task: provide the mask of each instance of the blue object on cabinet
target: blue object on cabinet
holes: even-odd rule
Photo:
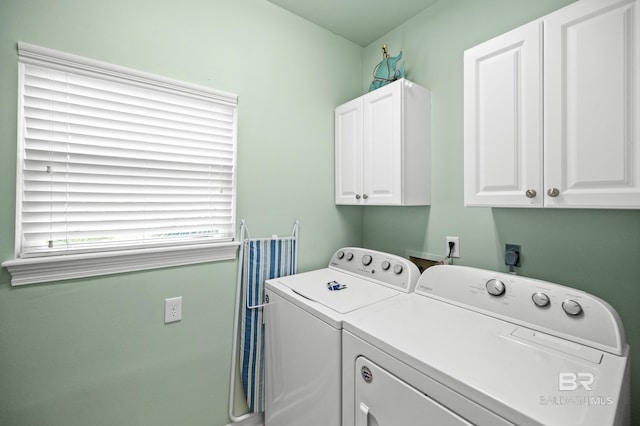
[[[374,78],[369,88],[369,92],[383,86],[398,79],[404,78],[405,74],[404,63],[400,64],[400,68],[396,70],[399,61],[402,57],[402,51],[400,51],[399,55],[394,57],[390,57],[387,52],[387,46],[383,44],[383,59],[375,68],[373,73]]]

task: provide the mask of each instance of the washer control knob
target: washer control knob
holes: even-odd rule
[[[534,304],[539,307],[544,307],[549,305],[550,301],[549,296],[544,293],[541,292],[537,292],[532,295],[532,299]]]
[[[391,265],[390,262],[385,260],[386,261],[383,261],[381,265],[382,269],[386,271],[389,270]]]
[[[347,261],[352,261],[354,257],[353,253],[350,252],[346,254],[346,257]]]
[[[563,301],[562,306],[563,309],[567,315],[573,316],[577,316],[583,313],[583,310],[580,304],[574,300],[570,299],[566,299],[568,300]]]
[[[363,265],[368,266],[372,263],[372,256],[370,255],[365,255],[362,257],[362,261]]]
[[[403,266],[399,264],[396,264],[393,269],[393,272],[398,275],[402,273],[403,271]]]
[[[337,258],[341,260],[342,259],[344,258],[345,254],[342,250],[341,250],[337,252]]]
[[[498,297],[504,295],[506,289],[505,284],[501,281],[497,279],[490,279],[490,280],[486,282],[485,286],[487,290],[490,295]]]

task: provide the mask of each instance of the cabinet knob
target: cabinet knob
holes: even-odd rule
[[[556,188],[552,188],[548,190],[547,193],[550,197],[557,197],[560,193],[560,191]]]
[[[535,190],[531,189],[530,189],[525,192],[526,197],[531,199],[536,197],[537,193]]]
[[[364,199],[368,199],[368,195],[366,194],[364,194],[363,197]]]
[[[355,197],[358,201],[361,197],[360,194],[356,194]]]

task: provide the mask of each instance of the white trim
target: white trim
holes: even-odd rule
[[[22,245],[22,204],[20,196],[23,192],[23,185],[24,163],[23,159],[24,145],[24,128],[22,124],[22,119],[20,111],[23,111],[24,87],[24,64],[18,62],[18,96],[17,103],[18,107],[17,122],[17,131],[16,172],[16,203],[15,228],[14,251],[14,256],[18,259]]]
[[[201,263],[224,260],[232,260],[236,258],[239,242],[201,244],[171,247],[149,248],[143,249],[46,257],[8,260],[1,264],[8,269],[12,276],[11,281],[12,286],[40,283],[103,275]]]
[[[152,86],[157,89],[161,89],[180,92],[182,94],[189,94],[194,97],[201,98],[205,97],[211,98],[237,106],[238,95],[231,93],[212,89],[208,87],[196,85],[173,79],[100,61],[23,42],[18,42],[19,62],[64,70],[72,69],[77,72],[94,76],[97,74],[106,79],[125,79],[129,84]]]

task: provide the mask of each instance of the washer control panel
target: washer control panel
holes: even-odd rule
[[[342,248],[335,252],[330,261],[329,268],[335,269],[365,278],[386,286],[409,293],[413,292],[419,277],[420,273],[416,265],[409,260],[396,255],[355,247]]]
[[[620,318],[611,306],[597,297],[580,290],[548,282],[510,274],[461,266],[446,265],[428,268],[421,276],[416,288],[416,294],[437,299],[555,336],[607,350],[619,354],[622,350],[625,337]]]

